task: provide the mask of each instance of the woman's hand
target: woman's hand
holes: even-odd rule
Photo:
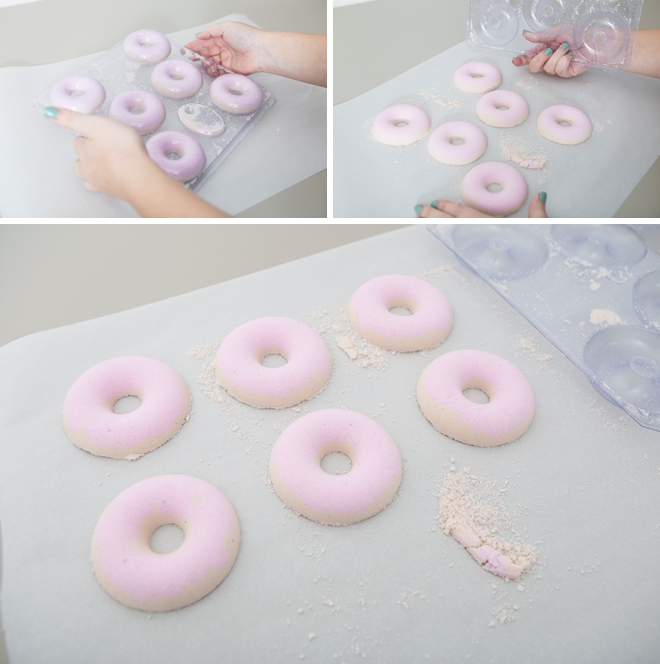
[[[420,204],[415,207],[415,212],[422,218],[432,218],[436,217],[445,218],[494,218],[475,209],[454,202],[442,200],[432,201],[430,206]],[[547,199],[545,192],[539,192],[531,202],[529,208],[529,218],[548,218],[545,208],[545,203]]]
[[[527,40],[536,44],[534,48],[519,56],[514,57],[512,61],[516,67],[528,66],[531,73],[539,73],[543,70],[547,75],[569,78],[576,76],[587,71],[589,65],[586,60],[576,53],[571,43],[573,36],[573,30],[565,30],[555,36],[551,37],[540,34],[523,31],[523,34]]]
[[[141,137],[136,130],[115,120],[95,115],[87,115],[64,109],[47,109],[45,115],[53,122],[80,135],[73,140],[73,148],[78,158],[74,165],[74,172],[84,180],[85,187],[92,192],[101,191],[125,200],[129,198],[132,183],[136,180],[136,173],[155,166],[149,157]]]
[[[213,25],[197,35],[195,40],[185,46],[198,53],[208,60],[218,64],[234,72],[246,75],[264,71],[262,60],[264,48],[264,38],[266,31],[238,22],[226,22]],[[205,65],[207,72],[211,75],[218,74]]]

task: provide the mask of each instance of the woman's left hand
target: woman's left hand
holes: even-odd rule
[[[464,205],[444,200],[438,200],[432,202],[430,206],[420,204],[415,207],[415,212],[422,218],[493,218],[492,216],[483,213],[477,210]],[[534,197],[529,206],[529,218],[548,218],[545,207],[545,198],[544,191]]]

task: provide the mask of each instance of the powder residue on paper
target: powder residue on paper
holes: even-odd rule
[[[439,496],[439,523],[444,533],[453,536],[487,571],[507,579],[517,579],[530,569],[536,560],[537,552],[533,546],[524,543],[509,520],[504,497],[506,490],[498,490],[495,483],[468,473],[469,469],[464,469],[463,473],[451,472],[443,476]],[[504,539],[501,534],[505,530],[514,540]]]
[[[544,168],[548,160],[547,156],[538,153],[538,151],[531,148],[519,139],[509,135],[507,135],[500,140],[500,147],[506,159],[518,165],[523,168],[538,170]]]

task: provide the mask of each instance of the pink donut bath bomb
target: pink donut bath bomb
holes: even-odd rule
[[[533,418],[535,407],[534,397],[529,383],[525,377],[513,364],[494,354],[477,350],[461,350],[447,353],[434,360],[422,373],[417,386],[417,399],[423,414],[439,432],[459,442],[482,447],[490,447],[512,442],[521,436],[528,428]],[[490,400],[485,404],[477,404],[466,398],[462,392],[469,388],[476,388],[486,393]]]
[[[408,104],[402,104],[389,107],[384,110],[375,118],[372,128],[372,134],[375,139],[388,145],[398,146],[409,145],[418,141],[427,134],[430,128],[430,119],[424,110],[417,106]]]
[[[471,169],[466,175],[461,185],[461,194],[465,203],[469,206],[487,214],[500,217],[509,215],[521,208],[526,199],[528,191],[525,179],[513,166],[500,162],[484,162]],[[497,184],[501,187],[501,191],[489,191],[488,186]]]
[[[81,375],[74,383],[66,396],[62,413],[64,426],[71,443],[98,456],[133,460],[155,449],[172,438],[188,419],[191,403],[191,396],[186,384],[176,371],[162,362],[147,357],[130,356],[111,359],[94,366]],[[127,396],[136,396],[143,402],[137,409],[125,414],[115,414],[112,407],[120,399]]]
[[[59,80],[52,86],[49,92],[49,105],[59,108],[66,109],[82,113],[89,114],[101,107],[106,99],[106,92],[104,87],[97,79],[87,76],[74,74]]]
[[[326,409],[307,414],[297,420],[282,433],[273,448],[270,461],[270,477],[275,491],[290,509],[316,522],[327,525],[347,525],[367,519],[384,509],[394,498],[399,487],[402,473],[402,462],[397,446],[382,426],[364,414],[342,409]],[[332,475],[321,468],[322,457],[334,452],[344,453],[351,461],[351,469],[343,475]]]
[[[171,45],[168,39],[163,34],[153,30],[143,29],[134,32],[128,35],[123,42],[123,49],[125,54],[130,58],[136,61],[151,64],[159,62],[168,57],[171,51]]]
[[[525,100],[518,94],[514,92],[503,90],[495,90],[482,96],[477,103],[476,108],[476,113],[480,120],[486,124],[494,127],[503,128],[509,128],[522,124],[527,118],[529,114],[529,108]]]
[[[494,66],[488,63],[480,62],[472,62],[459,67],[454,76],[454,84],[460,89],[466,92],[473,93],[483,93],[496,89],[502,82],[502,76],[499,70]]]
[[[108,110],[108,116],[136,129],[141,134],[149,133],[157,129],[165,120],[166,112],[163,102],[152,92],[137,90],[131,90],[119,94],[111,101]],[[137,109],[142,112],[137,113],[131,112]]]
[[[92,539],[92,557],[93,569],[100,584],[107,593],[126,606],[151,612],[162,612],[182,608],[199,600],[215,589],[229,573],[237,557],[240,544],[240,528],[237,516],[230,502],[217,488],[200,479],[182,475],[165,475],[150,478],[133,485],[117,496],[107,507],[97,522]],[[150,546],[151,537],[158,528],[169,523],[178,526],[184,531],[185,540],[178,549],[166,554],[155,553]]]
[[[177,99],[188,98],[197,94],[202,87],[203,83],[203,77],[201,71],[189,62],[174,60],[167,60],[157,65],[153,70],[151,76],[151,82],[156,91],[167,97]]]
[[[474,162],[484,154],[487,148],[487,138],[483,131],[472,123],[464,121],[451,121],[443,124],[436,128],[431,135],[428,142],[429,153],[437,160],[448,165],[464,165]],[[460,140],[464,143],[454,144],[454,140]]]
[[[249,77],[240,74],[230,73],[216,78],[210,85],[209,94],[214,104],[222,110],[235,115],[245,115],[253,112],[262,104],[263,92],[259,85]]]
[[[592,125],[588,117],[583,111],[568,105],[556,105],[544,109],[537,118],[537,128],[544,137],[554,142],[567,145],[573,145],[585,142],[592,134]],[[559,123],[566,122],[568,127]]]
[[[350,301],[348,311],[349,321],[358,334],[373,344],[392,351],[410,352],[433,348],[442,343],[450,333],[453,323],[453,316],[451,307],[447,299],[439,289],[422,279],[407,275],[386,275],[372,279],[364,284],[355,292]],[[389,310],[396,307],[405,307],[413,313],[409,316],[401,316],[393,313]]]
[[[291,407],[316,396],[327,386],[332,370],[332,360],[329,349],[319,334],[309,326],[297,320],[281,317],[267,317],[253,320],[238,327],[225,338],[218,351],[214,364],[218,384],[237,400],[255,407],[279,409]],[[262,365],[263,358],[272,354],[279,354],[287,360],[286,365],[274,368]]]

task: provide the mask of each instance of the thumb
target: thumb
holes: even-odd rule
[[[93,136],[97,129],[103,122],[104,119],[99,116],[89,115],[65,109],[60,109],[52,107],[47,107],[44,111],[44,115],[50,120],[56,124],[77,134],[87,137]]]
[[[548,35],[544,35],[540,33],[523,30],[522,35],[529,41],[535,43],[545,43],[548,39]]]
[[[529,218],[548,218],[545,205],[547,198],[547,194],[543,192],[538,193],[531,202],[529,208]]]

